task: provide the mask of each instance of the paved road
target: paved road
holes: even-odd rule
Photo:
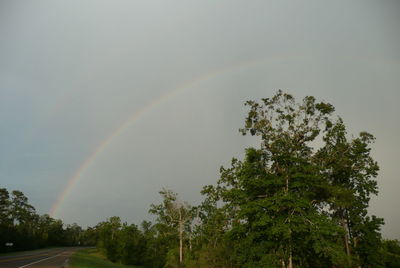
[[[52,268],[56,268],[65,267],[68,260],[72,253],[81,248],[55,248],[57,249],[46,250],[28,253],[23,255],[8,256],[4,256],[0,257],[0,268]]]

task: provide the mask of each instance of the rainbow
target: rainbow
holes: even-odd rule
[[[131,125],[134,123],[146,113],[155,107],[173,97],[183,90],[189,89],[201,83],[219,75],[230,72],[234,70],[255,64],[263,61],[263,59],[253,60],[248,60],[250,61],[241,62],[218,69],[212,71],[189,81],[174,89],[160,96],[156,99],[148,103],[140,109],[131,114],[126,121],[103,140],[99,144],[90,154],[74,173],[74,175],[68,179],[67,183],[51,208],[48,214],[52,217],[56,217],[63,203],[74,187],[82,177],[83,173],[92,165],[100,154],[119,136]]]

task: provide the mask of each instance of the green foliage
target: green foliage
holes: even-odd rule
[[[69,263],[69,267],[74,268],[134,268],[134,267],[138,268],[141,266],[128,266],[120,264],[113,263],[103,258],[102,257],[102,256],[98,254],[96,249],[88,249],[86,250],[82,250],[75,253],[71,256]]]
[[[145,244],[145,250],[143,256],[143,263],[145,267],[163,267],[166,261],[166,257],[170,243],[175,243],[175,239],[171,240],[169,235],[165,232],[165,226],[158,224],[152,226],[151,222],[143,221],[141,225],[141,229],[143,233]]]
[[[382,247],[381,242],[380,226],[383,224],[383,220],[374,216],[370,217],[366,217],[363,222],[359,229],[359,236],[355,239],[359,240],[355,248],[356,252],[360,259],[361,266],[366,266],[370,265],[374,267],[379,267],[382,263],[382,259],[380,249]]]
[[[400,242],[397,240],[383,240],[381,244],[382,245],[381,254],[382,252],[381,258],[383,258],[383,267],[392,268],[399,268],[400,266]]]
[[[111,217],[106,221],[99,223],[92,231],[97,233],[97,247],[102,255],[112,262],[125,264],[128,265],[138,265],[146,267],[163,267],[165,263],[169,244],[170,246],[170,236],[165,235],[165,230],[162,225],[153,225],[149,222],[144,221],[140,229],[134,224],[129,225],[126,223],[121,223],[120,217]]]
[[[243,135],[249,134],[259,137],[261,142],[259,149],[247,148],[244,161],[233,159],[230,168],[221,168],[221,177],[216,187],[206,186],[202,192],[208,196],[202,208],[210,216],[209,211],[218,211],[225,216],[224,226],[219,227],[223,237],[221,243],[228,241],[232,244],[233,252],[229,258],[233,256],[237,265],[243,267],[290,267],[294,266],[311,267],[345,266],[352,265],[350,259],[362,265],[379,265],[379,258],[375,257],[380,241],[379,227],[384,222],[377,217],[367,218],[367,209],[371,194],[377,194],[376,177],[379,167],[371,157],[369,145],[374,140],[373,136],[365,132],[360,133],[359,137],[348,141],[344,124],[340,118],[335,121],[333,117],[334,108],[330,103],[319,102],[313,97],[306,97],[299,103],[290,95],[279,91],[271,98],[262,99],[261,103],[250,101],[246,103],[250,108],[244,128],[240,130]],[[318,140],[322,140],[323,146],[315,147]],[[209,209],[211,202],[215,209]],[[218,200],[222,206],[217,208]],[[206,219],[203,224],[209,224]]]
[[[82,235],[84,232],[81,227],[75,224],[65,226],[61,220],[52,219],[49,215],[38,215],[33,206],[29,204],[28,199],[21,191],[12,191],[11,195],[6,188],[0,188],[0,252],[15,251],[34,249],[52,246],[73,246],[83,244],[85,240]],[[12,242],[14,246],[10,247],[4,246],[6,242]]]
[[[372,265],[376,267],[382,264],[379,256],[380,238],[380,227],[384,221],[374,216],[370,217],[366,216],[371,194],[378,194],[376,178],[379,169],[378,164],[374,161],[370,155],[370,144],[374,141],[374,137],[370,134],[366,132],[361,132],[357,138],[347,139],[347,131],[342,119],[340,117],[338,120],[327,127],[323,140],[325,144],[316,154],[314,158],[315,162],[321,165],[321,169],[329,185],[326,202],[330,212],[330,216],[339,222],[343,230],[343,241],[349,260],[360,265]],[[353,251],[356,256],[351,256]]]
[[[113,262],[115,262],[121,259],[120,243],[121,243],[120,235],[121,227],[121,222],[119,217],[112,217],[106,221],[98,224],[99,236],[98,247],[103,250],[103,252],[107,258]]]
[[[121,256],[122,263],[127,264],[143,264],[143,259],[145,252],[146,247],[145,246],[145,239],[143,235],[136,225],[130,225],[124,224],[121,230],[120,239],[120,249],[122,253]]]

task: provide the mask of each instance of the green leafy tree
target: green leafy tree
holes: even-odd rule
[[[194,242],[196,255],[195,256],[196,264],[200,267],[213,267],[217,268],[221,267],[236,267],[234,257],[234,251],[232,251],[234,242],[227,238],[227,231],[230,227],[230,220],[229,209],[217,205],[220,199],[219,192],[215,187],[209,186],[205,186],[201,193],[206,196],[206,197],[202,204],[196,208],[197,219],[196,220],[201,222],[194,226],[195,238]]]
[[[81,245],[84,246],[94,246],[97,244],[98,240],[98,235],[99,237],[98,230],[94,227],[87,227],[83,232],[81,235]]]
[[[165,225],[160,223],[154,224],[148,221],[143,221],[141,224],[141,231],[142,231],[145,243],[145,251],[143,255],[143,266],[151,268],[163,267],[166,262],[166,258],[169,248],[176,245],[174,233],[170,233],[171,230]]]
[[[28,199],[21,191],[14,190],[16,191],[12,191],[11,200],[11,214],[15,224],[20,225],[28,225],[30,222],[32,218],[35,213],[35,210],[33,206],[29,204]]]
[[[76,223],[72,223],[74,224],[68,224],[64,230],[65,242],[68,246],[76,246],[81,244],[81,236],[83,232],[83,229]]]
[[[0,188],[0,225],[3,226],[7,226],[11,224],[11,215],[10,206],[11,204],[9,192],[4,188]]]
[[[121,257],[119,249],[120,247],[120,238],[119,236],[121,228],[121,221],[119,217],[110,217],[107,221],[99,223],[97,227],[99,230],[99,234],[98,247],[102,250],[104,254],[109,260],[113,262],[117,262]]]
[[[0,252],[4,252],[9,249],[5,246],[5,243],[10,242],[12,238],[13,226],[11,215],[11,202],[9,192],[4,188],[0,188],[0,233],[2,234],[0,237]]]
[[[341,230],[322,209],[324,203],[328,185],[318,166],[313,161],[314,144],[317,138],[326,127],[331,124],[330,117],[334,110],[331,104],[316,101],[314,97],[306,97],[298,104],[292,96],[279,91],[273,98],[262,99],[261,104],[250,100],[246,104],[250,107],[245,128],[240,130],[244,135],[249,133],[261,138],[261,149],[246,149],[246,156],[243,162],[233,159],[231,168],[221,168],[221,178],[216,189],[230,214],[231,219],[229,235],[232,241],[240,241],[235,248],[238,264],[244,267],[291,267],[295,264],[303,266],[326,266],[343,263],[343,255],[336,242]]]
[[[10,210],[11,218],[15,229],[13,240],[16,249],[25,249],[34,248],[35,240],[35,226],[36,214],[35,210],[33,206],[29,204],[28,199],[21,191],[15,190],[11,192],[11,199]]]
[[[48,231],[48,236],[49,244],[53,246],[61,246],[65,244],[63,242],[64,238],[64,225],[62,221],[58,219],[51,219]]]
[[[347,131],[342,119],[340,118],[333,124],[328,125],[323,139],[324,145],[317,153],[315,157],[316,161],[322,166],[322,171],[327,179],[329,186],[327,204],[333,218],[338,220],[343,230],[343,242],[349,262],[354,259],[361,264],[369,263],[377,265],[380,258],[376,255],[379,250],[380,232],[380,227],[383,223],[383,219],[378,218],[374,216],[371,218],[367,216],[369,203],[371,196],[378,193],[376,178],[379,169],[378,165],[369,154],[371,150],[370,145],[374,140],[373,136],[366,132],[361,132],[357,138],[347,139]],[[355,251],[356,256],[352,256],[352,251]]]
[[[139,230],[135,224],[129,225],[128,226],[125,222],[122,227],[120,235],[120,243],[121,259],[122,263],[130,265],[142,265],[146,248],[144,237],[140,230]]]
[[[41,247],[49,246],[50,244],[49,237],[50,231],[50,227],[54,219],[51,218],[48,214],[44,214],[44,215],[39,216],[37,224],[37,236],[41,242]]]

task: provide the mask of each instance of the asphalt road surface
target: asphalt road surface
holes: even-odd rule
[[[40,251],[30,252],[21,255],[7,256],[0,256],[0,268],[53,268],[57,268],[66,267],[69,257],[77,250],[82,248],[55,248],[57,249],[52,249]]]

